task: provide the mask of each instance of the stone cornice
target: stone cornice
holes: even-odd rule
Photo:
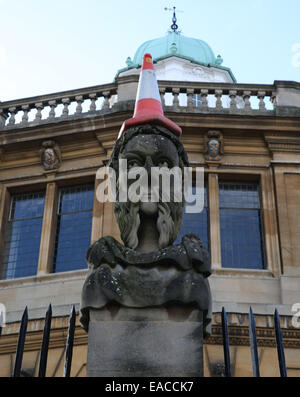
[[[125,111],[118,112],[113,112],[96,115],[92,118],[90,116],[82,117],[71,117],[67,120],[63,120],[36,125],[31,125],[26,128],[16,128],[3,131],[0,137],[0,147],[15,144],[22,144],[27,141],[40,141],[46,139],[53,139],[68,135],[93,133],[97,131],[97,139],[100,140],[102,132],[112,130],[115,138],[120,127],[125,119],[132,117],[132,111]],[[254,132],[264,132],[269,136],[270,131],[277,131],[285,136],[290,132],[300,133],[300,119],[276,119],[272,117],[266,117],[262,115],[256,117],[239,114],[234,114],[214,113],[210,114],[200,113],[187,113],[180,111],[174,112],[166,108],[165,115],[170,118],[184,129],[187,128],[189,133],[194,129],[198,131],[200,129],[215,128],[224,130],[242,130],[244,135]],[[74,135],[70,139],[74,140]]]
[[[249,331],[248,327],[228,326],[229,338],[229,342],[230,346],[249,346]],[[276,347],[276,342],[275,333],[274,329],[270,328],[260,328],[256,327],[257,340],[258,346],[271,347]],[[284,346],[286,348],[295,348],[300,349],[300,329],[282,329],[282,334]],[[222,328],[220,325],[212,325],[212,335],[203,342],[206,344],[219,345],[223,345]]]
[[[300,151],[300,133],[298,137],[294,136],[271,136],[267,135],[265,136],[265,140],[268,146],[269,150],[273,152],[278,151],[276,152],[289,151]]]

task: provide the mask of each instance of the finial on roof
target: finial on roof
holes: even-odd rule
[[[178,30],[178,25],[176,24],[177,20],[176,15],[176,7],[173,7],[173,15],[171,29],[174,31],[172,32],[176,32],[177,28]]]
[[[130,67],[134,65],[134,64],[131,59],[131,57],[127,57],[126,61],[127,67]]]
[[[215,62],[216,64],[216,65],[220,66],[223,62],[223,57],[222,59],[221,55],[218,55]]]

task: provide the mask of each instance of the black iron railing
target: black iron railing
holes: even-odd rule
[[[45,320],[42,343],[41,347],[39,368],[38,377],[46,377],[47,362],[49,346],[50,335],[52,315],[52,308],[50,303],[46,313]],[[12,377],[20,377],[21,375],[22,362],[27,328],[28,320],[28,310],[26,305],[22,318],[19,333],[16,355],[15,363]],[[76,316],[75,307],[73,306],[70,314],[69,321],[68,333],[65,352],[64,377],[70,377],[72,358]],[[0,326],[0,337],[2,328]]]
[[[40,356],[39,373],[38,377],[45,377],[46,374],[50,335],[52,314],[52,308],[50,304],[46,313]],[[22,362],[28,321],[28,310],[26,306],[22,317],[19,334],[14,368],[12,377],[21,377]],[[64,377],[70,377],[74,339],[76,314],[74,305],[70,314],[68,332],[65,352]],[[260,376],[256,331],[255,320],[250,306],[249,317],[249,337],[253,375],[255,378]],[[278,358],[279,371],[281,377],[286,377],[287,373],[285,359],[284,348],[280,323],[280,318],[277,309],[275,309],[274,316],[274,326]],[[230,358],[230,351],[229,336],[227,322],[227,315],[224,306],[222,309],[222,323],[223,345],[224,355],[225,377],[232,377]],[[0,337],[2,332],[2,327],[0,327]]]
[[[253,314],[252,309],[250,306],[249,317],[249,331],[250,345],[253,374],[254,377],[259,377],[260,375],[258,355],[255,321]],[[280,324],[280,318],[277,309],[275,309],[274,316],[274,326],[276,339],[276,343],[278,355],[278,361],[280,373],[281,378],[287,376],[284,349]],[[230,377],[231,375],[230,353],[229,348],[229,340],[227,322],[227,316],[224,306],[222,309],[222,326],[223,340],[224,356],[225,372],[225,376]]]

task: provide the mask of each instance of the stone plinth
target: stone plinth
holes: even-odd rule
[[[90,310],[90,316],[88,340],[87,377],[118,377],[143,376],[148,377],[152,376],[199,377],[203,376],[203,339],[202,312],[192,306],[172,306],[167,308],[151,308],[147,309],[141,308],[137,309],[112,307],[101,310]]]

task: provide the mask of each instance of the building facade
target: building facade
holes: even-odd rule
[[[96,192],[101,181],[96,172],[107,164],[123,121],[131,117],[133,112],[142,57],[147,51],[153,55],[165,115],[183,128],[182,140],[192,167],[203,167],[205,172],[205,204],[200,214],[185,214],[180,235],[190,232],[197,233],[209,250],[213,271],[210,281],[213,298],[212,336],[204,342],[205,376],[219,376],[223,374],[223,354],[221,324],[221,312],[223,305],[228,313],[233,376],[252,376],[248,329],[248,314],[250,305],[255,315],[262,376],[279,376],[273,324],[274,308],[278,309],[281,319],[287,366],[289,376],[300,376],[300,320],[298,328],[295,303],[300,303],[300,123],[300,82],[276,81],[272,85],[238,84],[229,68],[222,66],[222,57],[216,56],[206,42],[181,35],[175,28],[167,36],[144,43],[138,49],[133,59],[127,58],[126,67],[118,71],[113,83],[0,103],[0,301],[6,307],[6,323],[0,339],[0,376],[10,376],[12,372],[21,317],[26,304],[30,313],[23,362],[23,376],[32,376],[37,373],[45,313],[50,302],[53,309],[47,376],[62,376],[69,313],[74,303],[78,314],[82,286],[87,273],[85,254],[89,245],[103,236],[110,235],[120,240],[111,202],[99,202]],[[77,317],[72,371],[71,376],[85,376],[87,348],[87,333],[81,328]]]

